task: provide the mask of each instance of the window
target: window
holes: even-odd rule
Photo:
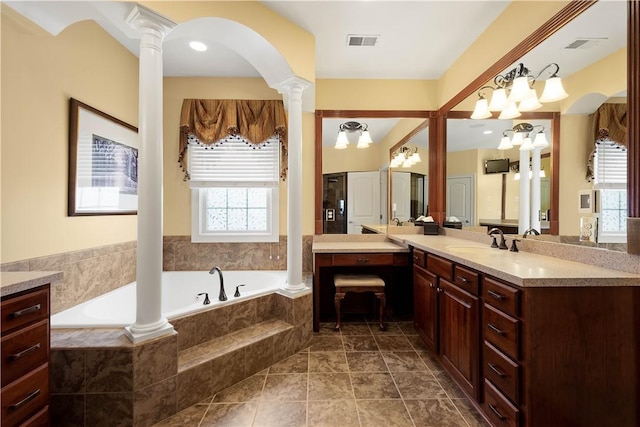
[[[190,183],[192,194],[192,242],[277,242],[279,238],[278,231],[279,140],[274,138],[259,146],[247,143],[242,138],[227,138],[211,148],[204,145],[191,143],[189,147],[189,170],[191,179]]]
[[[598,242],[609,243],[619,243],[626,242],[627,202],[627,152],[625,148],[612,141],[608,140],[600,142],[597,146],[594,159],[594,177],[595,187],[598,191],[599,216],[598,227]]]

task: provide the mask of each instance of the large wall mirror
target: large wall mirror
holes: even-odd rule
[[[472,206],[473,220],[469,225],[485,231],[487,227],[481,227],[482,220],[514,221],[516,214],[512,195],[519,197],[514,182],[515,167],[499,177],[486,173],[483,162],[488,159],[509,158],[511,163],[519,160],[517,152],[496,150],[502,136],[501,129],[509,129],[513,123],[526,122],[555,128],[537,120],[543,113],[559,116],[557,130],[547,137],[552,147],[543,151],[542,166],[546,176],[541,184],[541,208],[538,214],[542,220],[542,231],[556,236],[541,236],[536,238],[621,250],[625,250],[626,232],[626,206],[621,202],[618,207],[619,217],[617,222],[622,233],[618,238],[588,239],[583,232],[584,223],[594,225],[602,237],[607,233],[603,216],[599,206],[589,213],[579,205],[580,197],[592,190],[598,198],[597,186],[586,179],[588,159],[594,145],[589,134],[590,116],[606,103],[626,104],[626,40],[627,2],[606,2],[600,1],[591,6],[533,49],[496,74],[504,74],[522,63],[535,74],[544,69],[547,64],[556,63],[569,97],[558,102],[546,104],[533,113],[525,113],[516,119],[508,121],[497,119],[499,113],[494,112],[491,119],[467,121],[478,97],[476,92],[457,104],[447,115],[447,178],[458,175],[472,175],[467,171],[458,171],[460,154],[458,146],[478,140],[472,152],[476,156],[474,189],[476,198]],[[464,203],[456,199],[464,192],[451,192],[451,187],[447,185],[447,216],[452,208],[457,214]],[[539,97],[548,74],[542,75],[534,86]],[[482,146],[483,132],[492,132],[487,146]],[[549,206],[543,204],[548,192]],[[488,99],[493,90],[484,90]],[[475,134],[471,138],[464,132],[471,132]],[[499,210],[498,201],[505,204]],[[487,81],[487,85],[495,85],[493,81]]]
[[[315,234],[359,234],[363,232],[386,233],[388,224],[399,215],[403,218],[398,221],[405,222],[416,217],[411,214],[426,210],[427,196],[424,190],[427,173],[428,143],[426,134],[428,111],[349,111],[317,110],[316,115],[316,163],[315,180],[316,184]],[[390,152],[404,152],[408,154],[410,149],[412,155],[417,152],[421,160],[409,167],[390,167]],[[371,140],[367,147],[358,148],[358,144],[366,129]],[[407,176],[407,185],[392,191],[394,175],[397,186]],[[340,145],[346,143],[346,148],[335,148]],[[342,130],[345,136],[338,136]]]

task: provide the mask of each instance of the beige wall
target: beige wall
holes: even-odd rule
[[[507,52],[516,46],[521,40],[529,35],[566,5],[569,1],[531,1],[517,0],[511,2],[509,6],[500,14],[492,24],[453,64],[438,81],[438,105],[440,106],[447,102],[476,78],[495,63]]]
[[[380,152],[382,148],[380,143],[375,143],[364,149],[358,149],[355,144],[349,144],[346,149],[336,149],[333,147],[323,147],[322,154],[323,174],[341,172],[348,172],[377,171],[385,165],[380,163]]]
[[[136,215],[111,216],[67,217],[67,210],[69,97],[72,97],[133,125],[138,125],[138,59],[93,22],[85,21],[72,25],[55,38],[2,4],[1,39],[2,71],[1,92],[2,122],[1,140],[2,160],[1,178],[2,184],[1,261],[6,262],[128,241],[136,240]]]

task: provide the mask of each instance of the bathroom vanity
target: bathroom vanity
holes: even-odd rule
[[[49,343],[50,339],[49,318],[50,284],[63,278],[60,272],[17,272],[7,273],[3,272],[0,279],[1,311],[1,343],[2,363],[1,380],[2,426],[32,425],[34,426],[49,425]]]
[[[640,275],[633,274],[525,252],[513,252],[490,248],[488,238],[486,244],[448,236],[390,235],[390,239],[410,247],[414,290],[414,322],[425,344],[439,359],[446,370],[494,426],[621,426],[639,426],[640,373],[638,369],[640,338]]]
[[[385,235],[370,235],[331,235],[315,236],[312,248],[313,256],[314,281],[313,292],[314,310],[313,323],[314,331],[319,331],[320,320],[332,318],[334,314],[334,289],[333,278],[336,273],[374,273],[380,276],[386,283],[385,290],[388,308],[398,313],[411,313],[412,305],[410,282],[408,275],[409,261],[409,249],[403,245],[388,241]],[[372,304],[367,304],[366,298],[371,295],[354,295],[353,300],[345,300],[343,304],[344,313],[354,310],[362,312],[371,311]]]

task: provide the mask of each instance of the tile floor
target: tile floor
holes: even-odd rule
[[[334,427],[405,427],[488,426],[437,362],[423,346],[411,322],[389,322],[387,332],[380,331],[373,320],[370,324],[364,321],[343,323],[342,332],[334,332],[331,324],[322,324],[320,332],[314,334],[310,346],[294,355],[156,425],[155,427],[209,426]]]

